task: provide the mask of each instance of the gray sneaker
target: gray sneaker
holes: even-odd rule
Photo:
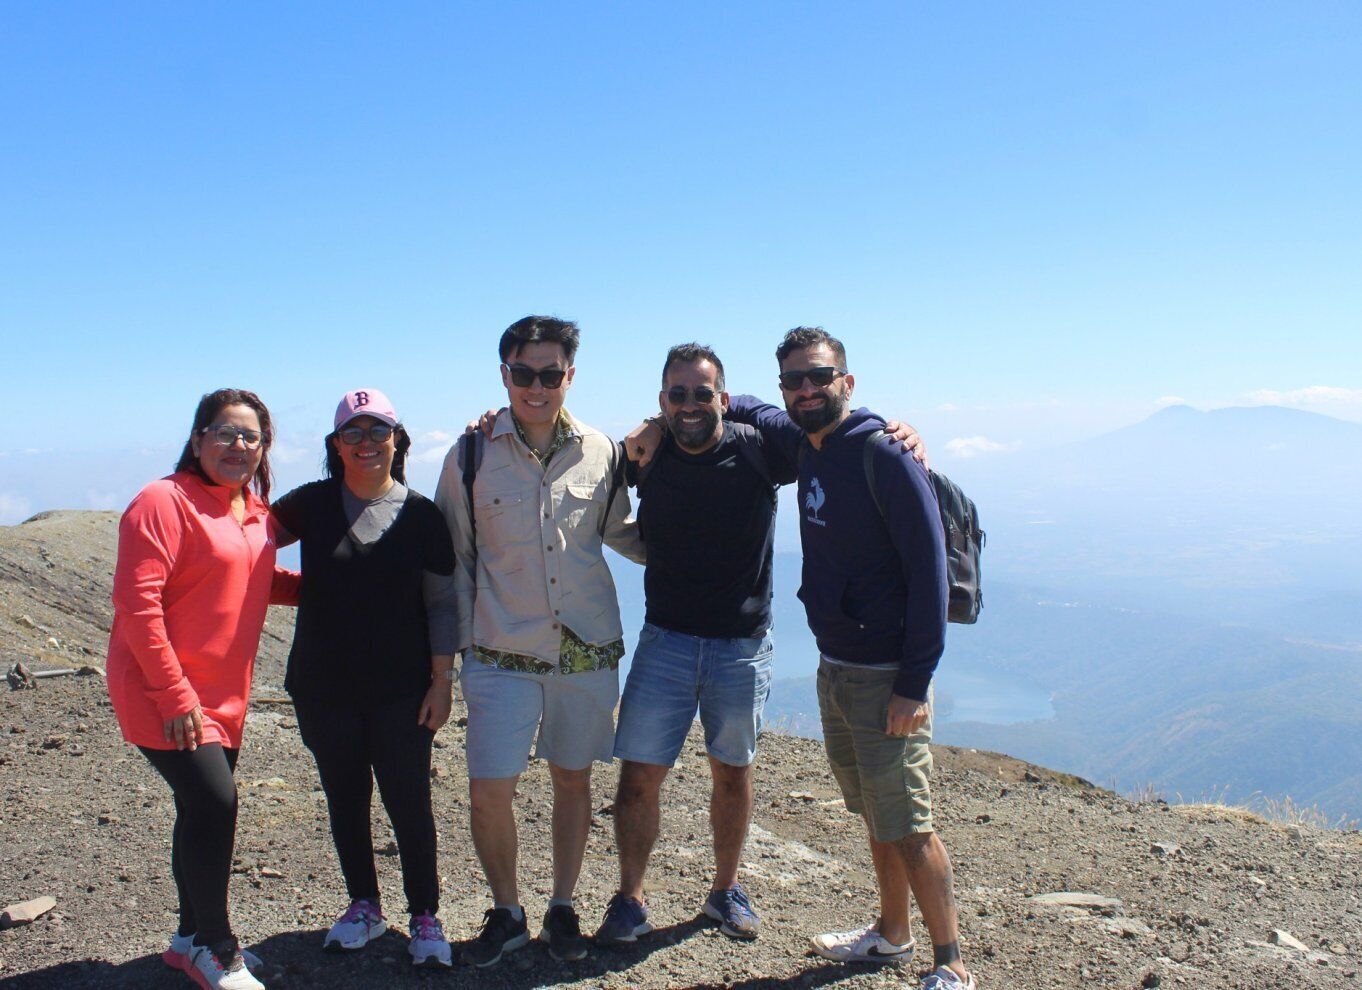
[[[963,980],[951,969],[947,966],[941,966],[922,979],[921,990],[976,990],[977,984],[972,973],[968,974],[967,979]]]
[[[654,930],[648,919],[648,912],[646,906],[636,899],[618,891],[608,904],[604,919],[595,934],[595,940],[598,945],[606,945],[635,942],[639,936],[649,934]]]

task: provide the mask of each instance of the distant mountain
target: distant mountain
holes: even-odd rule
[[[1330,642],[1362,643],[1362,430],[1362,425],[1281,407],[1228,408],[1205,412],[1175,405],[1139,423],[1089,440],[1054,447],[952,462],[944,457],[940,466],[974,497],[989,535],[985,574],[1066,594],[1081,590],[1085,600],[1219,618]]]
[[[1362,650],[1315,646],[1253,629],[1126,608],[1112,608],[1048,596],[994,581],[979,625],[949,627],[947,651],[937,674],[939,713],[936,737],[942,743],[1000,751],[1126,791],[1151,785],[1168,796],[1193,801],[1216,797],[1236,803],[1265,798],[1318,805],[1333,817],[1362,818]],[[811,678],[776,680],[767,712],[773,723],[794,732],[817,734],[818,714]],[[1034,715],[1035,697],[1050,696],[1051,718]]]

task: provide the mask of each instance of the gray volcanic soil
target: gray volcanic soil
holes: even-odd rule
[[[1270,824],[1230,808],[1134,804],[1080,781],[989,753],[939,748],[935,789],[938,826],[954,858],[965,951],[983,987],[1357,987],[1362,966],[1362,835]],[[763,919],[763,935],[750,945],[727,940],[697,914],[710,875],[706,760],[694,736],[664,793],[663,831],[650,875],[651,918],[662,930],[633,948],[597,950],[579,964],[557,964],[535,942],[488,972],[460,966],[447,974],[415,974],[407,966],[398,863],[390,851],[378,857],[385,901],[398,928],[359,954],[337,957],[320,952],[321,935],[345,903],[316,776],[286,704],[277,704],[290,631],[288,611],[275,609],[262,642],[252,712],[238,774],[242,802],[231,900],[236,929],[270,966],[270,987],[472,986],[739,987],[887,986],[905,983],[930,961],[901,970],[836,966],[806,952],[809,935],[866,923],[876,908],[862,824],[842,808],[818,743],[786,736],[765,736],[758,762],[756,811],[743,876]],[[47,679],[36,689],[0,692],[0,905],[50,893],[58,908],[30,926],[0,932],[0,985],[10,988],[185,988],[191,984],[158,961],[175,921],[168,848],[173,810],[168,790],[141,756],[121,743],[100,676]],[[46,668],[104,662],[116,520],[112,513],[51,513],[0,531],[0,662]],[[451,724],[437,739],[435,789],[445,924],[453,940],[474,936],[488,900],[466,832],[468,813],[460,727]],[[548,898],[549,781],[537,763],[522,780],[519,803],[523,897],[535,923]],[[597,770],[595,818],[578,900],[585,928],[593,930],[616,881],[609,805],[615,770]],[[1117,900],[1093,907],[1046,906],[1035,894],[1086,892]],[[376,804],[375,846],[388,850],[392,834]],[[1305,948],[1269,944],[1275,928],[1291,933]]]

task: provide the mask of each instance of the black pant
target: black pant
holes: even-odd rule
[[[176,812],[172,848],[172,870],[179,898],[179,935],[194,934],[199,945],[215,946],[232,937],[228,914],[227,898],[238,805],[233,774],[240,751],[213,742],[193,750],[158,750],[138,747],[172,788]]]
[[[424,693],[393,702],[365,705],[295,699],[295,711],[303,742],[313,753],[327,800],[332,833],[350,899],[379,898],[372,840],[370,814],[373,783],[375,779],[396,836],[409,912],[414,915],[439,910],[435,827],[431,802],[430,771],[433,732],[416,723]]]

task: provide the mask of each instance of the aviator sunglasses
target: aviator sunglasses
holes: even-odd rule
[[[560,387],[567,373],[566,370],[558,368],[534,369],[524,365],[511,365],[507,366],[512,384],[518,387],[530,387],[537,376],[545,389],[556,389]]]
[[[802,387],[806,378],[816,387],[824,388],[830,385],[839,378],[848,375],[848,370],[829,366],[822,366],[803,370],[795,370],[783,372],[778,375],[780,387],[788,391],[796,391]]]
[[[675,406],[685,405],[689,397],[693,396],[695,403],[699,405],[707,405],[713,401],[718,393],[708,385],[700,385],[692,390],[680,385],[669,387],[665,394],[669,403]]]
[[[358,426],[347,427],[338,431],[338,435],[343,443],[350,445],[357,445],[367,437],[372,443],[385,443],[392,435],[395,429],[387,424],[375,423],[366,429]]]
[[[224,424],[216,427],[212,426],[205,427],[200,430],[201,435],[210,436],[218,444],[224,447],[231,447],[239,437],[246,449],[257,449],[263,441],[263,434],[259,431],[239,428],[233,425]]]

